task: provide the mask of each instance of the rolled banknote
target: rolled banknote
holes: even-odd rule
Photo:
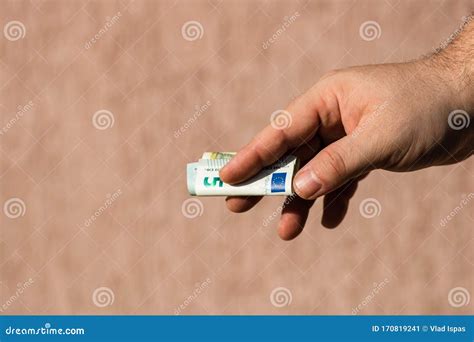
[[[233,152],[205,152],[197,162],[187,164],[187,185],[189,193],[196,196],[254,196],[277,195],[289,195],[293,194],[292,181],[294,175],[298,169],[299,165],[298,159],[294,156],[287,156],[279,160],[275,163],[262,169],[259,173],[247,181],[234,185],[227,184],[222,181],[219,176],[219,172],[231,159],[237,153]]]

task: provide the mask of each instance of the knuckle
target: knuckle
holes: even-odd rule
[[[260,167],[264,166],[265,156],[264,148],[261,146],[263,146],[260,142],[249,147],[249,154],[255,156],[255,162],[257,163],[258,167]]]
[[[274,151],[285,151],[287,144],[287,136],[284,130],[277,130],[271,140],[267,139],[263,141],[261,140],[257,141],[252,147],[252,149],[257,159],[257,161],[261,167],[266,166],[278,160],[279,156]]]
[[[341,71],[337,69],[333,69],[329,71],[324,74],[320,79],[320,81],[321,81],[334,76],[340,72]]]
[[[291,109],[295,107],[304,97],[304,95],[300,94],[296,96],[295,96],[288,104],[286,108],[290,111],[291,111]]]

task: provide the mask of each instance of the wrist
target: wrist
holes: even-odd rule
[[[435,55],[431,57],[429,62],[432,66],[433,73],[438,73],[437,75],[440,83],[440,87],[445,89],[447,104],[448,107],[452,109],[461,109],[466,111],[473,115],[474,111],[474,68],[471,61],[454,60],[452,59],[448,61],[445,60],[441,61],[441,55]]]
[[[446,119],[451,133],[455,133],[456,138],[451,140],[459,142],[453,145],[457,146],[459,155],[465,158],[472,154],[472,146],[474,146],[474,136],[472,128],[474,121],[474,68],[472,58],[463,59],[456,55],[446,57],[442,54],[437,54],[432,57],[432,63],[439,69],[442,80],[446,87],[447,91],[444,102],[448,110]]]
[[[444,67],[441,73],[443,79],[449,90],[452,103],[451,104],[451,109],[461,109],[467,111],[471,116],[474,115],[474,68],[471,58],[465,60],[459,59],[460,60],[450,59],[450,65]]]
[[[466,63],[460,61],[449,59],[440,54],[435,54],[430,56],[422,58],[413,62],[415,65],[415,70],[420,76],[427,88],[432,90],[431,95],[435,102],[438,109],[443,112],[447,111],[446,116],[450,111],[461,109],[474,115],[474,105],[473,86],[474,76],[471,67]]]
[[[442,144],[446,150],[450,150],[450,156],[454,159],[443,160],[442,164],[446,164],[465,159],[473,153],[472,146],[474,146],[474,56],[474,43],[472,51],[460,50],[455,50],[456,46],[451,46],[430,56],[421,59],[415,62],[418,68],[423,68],[422,76],[434,91],[431,96],[434,103],[445,124],[445,135],[437,142]]]
[[[451,105],[453,109],[461,109],[467,111],[471,116],[474,115],[474,16],[465,17],[464,22],[458,30],[452,34],[445,47],[440,49],[435,53],[427,58],[427,64],[431,66],[434,73],[439,73],[443,83],[447,86],[450,93]]]

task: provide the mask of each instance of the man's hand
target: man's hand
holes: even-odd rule
[[[285,154],[290,152],[299,156],[305,164],[295,177],[293,185],[299,197],[289,202],[283,209],[279,227],[279,235],[284,239],[292,239],[300,233],[315,199],[324,195],[324,209],[322,224],[327,227],[337,226],[342,220],[357,186],[357,182],[372,170],[378,168],[393,171],[408,171],[435,165],[454,163],[464,159],[472,154],[474,143],[473,125],[457,129],[455,120],[471,121],[473,112],[471,66],[455,56],[446,64],[447,49],[441,53],[415,62],[357,67],[329,73],[320,80],[306,93],[291,103],[286,110],[291,114],[291,125],[282,129],[270,125],[263,130],[222,169],[220,175],[224,182],[234,184],[243,181],[256,174],[261,168],[274,162]],[[247,211],[261,199],[233,197],[226,200],[228,208],[235,212]]]

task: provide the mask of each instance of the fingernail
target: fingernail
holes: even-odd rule
[[[318,193],[322,186],[318,180],[318,179],[314,173],[311,169],[307,169],[297,174],[294,181],[294,185],[298,194],[302,197],[307,199],[310,198],[314,198]]]

